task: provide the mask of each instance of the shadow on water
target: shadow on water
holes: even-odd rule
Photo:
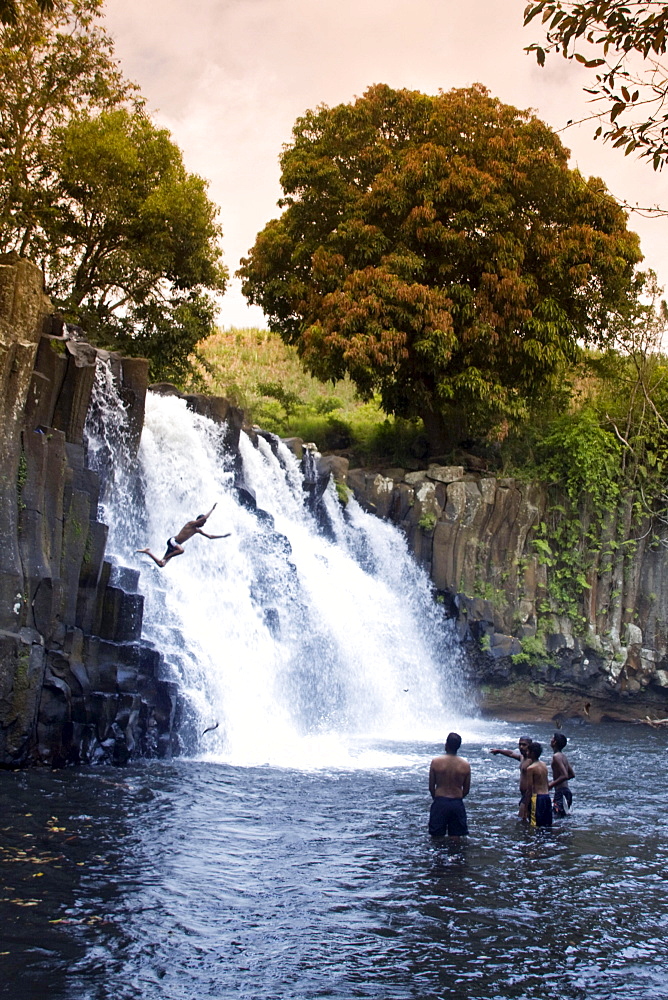
[[[647,796],[638,794],[639,772],[656,773],[666,751],[662,734],[624,726],[572,729],[569,747],[576,772],[574,815],[549,831],[530,831],[516,820],[516,764],[489,755],[488,746],[514,743],[516,732],[502,723],[481,723],[462,748],[473,765],[473,786],[468,806],[471,836],[463,841],[433,840],[426,835],[428,761],[438,747],[402,743],[362,748],[360,761],[373,750],[383,765],[302,770],[182,760],[126,769],[0,775],[0,797],[5,821],[2,831],[2,996],[62,1000],[173,1000],[196,997],[311,1000],[318,997],[447,1000],[608,1000],[615,997],[647,1000],[668,995],[667,953],[668,903],[665,892],[667,794],[661,786]],[[545,743],[550,733],[539,725],[534,734]]]
[[[118,884],[124,870],[125,856],[133,841],[132,830],[125,820],[121,806],[130,788],[123,771],[64,771],[59,772],[37,771],[0,774],[0,814],[4,821],[0,827],[0,971],[0,994],[29,1000],[33,998],[69,996],[68,975],[102,940],[105,947],[121,934],[116,916],[119,894],[127,891],[128,884]],[[140,796],[148,802],[153,794],[145,787]]]

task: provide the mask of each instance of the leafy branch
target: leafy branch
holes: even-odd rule
[[[658,58],[665,54],[668,41],[668,5],[655,2],[626,3],[621,0],[596,0],[592,2],[566,2],[562,0],[532,0],[524,9],[525,26],[539,17],[546,28],[546,43],[527,45],[526,51],[535,53],[539,65],[544,66],[548,54],[557,52],[596,72],[592,84],[584,88],[594,101],[603,103],[603,110],[592,113],[591,118],[600,120],[594,138],[602,137],[615,147],[649,160],[655,170],[662,168],[668,157],[668,73]],[[638,68],[634,62],[636,57],[643,62]]]
[[[16,25],[18,21],[20,12],[19,3],[15,0],[0,0],[0,23],[11,25]],[[36,7],[43,13],[49,13],[53,11],[54,7],[54,0],[36,0]]]

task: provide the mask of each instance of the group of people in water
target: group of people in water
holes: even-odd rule
[[[518,816],[533,827],[551,827],[553,816],[566,816],[570,811],[573,797],[568,782],[575,774],[564,752],[568,739],[561,733],[555,732],[550,744],[553,754],[551,763],[552,777],[550,781],[547,764],[540,760],[543,749],[541,744],[525,736],[519,738],[517,751],[496,748],[489,751],[494,755],[502,755],[520,762],[520,796]],[[468,834],[467,816],[464,801],[470,789],[471,767],[467,760],[457,755],[462,741],[460,735],[453,732],[448,735],[443,754],[432,759],[429,774],[429,789],[432,799],[429,822],[429,831],[432,836],[464,836]]]
[[[504,756],[520,761],[520,799],[518,816],[534,827],[550,827],[553,815],[564,816],[569,813],[573,797],[567,782],[576,776],[563,750],[568,739],[557,731],[551,741],[553,755],[551,765],[553,780],[549,780],[547,765],[541,761],[542,745],[526,737],[520,737],[517,750],[490,749],[491,754]],[[432,836],[464,836],[468,834],[467,816],[464,801],[470,789],[471,767],[467,760],[457,755],[462,741],[459,734],[453,732],[448,735],[443,754],[432,759],[429,774],[429,790],[433,800],[430,812],[429,831]],[[161,559],[146,547],[136,551],[150,557],[158,567],[164,568],[168,561],[184,552],[183,544],[196,534],[212,540],[230,536],[208,534],[203,529],[216,506],[215,502],[210,511],[186,523],[178,533],[168,539],[165,554]],[[554,791],[554,801],[549,795]]]

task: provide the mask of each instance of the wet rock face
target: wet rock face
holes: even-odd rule
[[[579,612],[588,625],[583,635],[575,635],[570,621],[549,613],[548,568],[540,562],[533,540],[546,511],[547,497],[539,484],[494,477],[469,467],[432,465],[422,471],[349,469],[346,482],[365,509],[402,527],[413,553],[430,575],[448,614],[456,620],[458,636],[469,652],[471,679],[480,692],[480,707],[510,718],[604,718],[631,719],[668,714],[668,548],[640,541],[631,561],[621,556],[606,566],[594,562]],[[624,511],[606,527],[611,537],[629,537],[630,516]]]
[[[139,445],[147,386],[147,362],[102,352],[66,335],[43,292],[41,272],[13,256],[0,258],[0,433],[0,766],[106,761],[122,763],[137,755],[167,755],[175,749],[178,706],[176,687],[164,680],[161,654],[141,641],[143,602],[134,570],[118,571],[105,559],[107,527],[97,519],[100,482],[84,461],[83,432],[99,355],[110,364],[129,414],[131,448]],[[629,566],[618,560],[593,572],[582,615],[590,624],[587,636],[575,636],[568,620],[555,619],[540,654],[527,655],[527,642],[536,639],[540,607],[548,598],[546,567],[540,564],[532,542],[547,501],[538,485],[489,476],[471,466],[431,465],[423,471],[348,469],[345,459],[315,455],[312,446],[291,438],[287,446],[301,460],[305,491],[324,531],[328,529],[323,494],[333,475],[344,496],[350,488],[364,508],[401,526],[415,555],[428,572],[469,653],[472,678],[480,692],[480,706],[509,718],[635,718],[668,714],[668,550],[641,542]],[[237,455],[240,431],[277,445],[273,436],[245,425],[243,413],[221,398],[183,394],[167,383],[152,390],[181,396],[190,408],[226,426],[225,449]],[[268,519],[239,477],[237,493],[261,521]],[[267,535],[273,545],[284,545],[281,535]],[[625,531],[623,522],[610,525],[610,533]]]
[[[97,520],[100,479],[85,465],[83,434],[99,354],[112,365],[128,410],[134,447],[139,445],[147,386],[147,362],[99,352],[81,340],[67,338],[42,291],[42,274],[35,266],[13,256],[0,258],[0,378],[2,386],[3,430],[0,447],[0,767],[14,767],[35,761],[53,765],[104,760],[119,763],[139,754],[167,754],[173,749],[177,703],[174,686],[161,679],[161,655],[140,641],[143,598],[137,594],[137,577],[113,579],[111,565],[105,561],[106,526]]]

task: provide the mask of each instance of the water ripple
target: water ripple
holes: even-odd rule
[[[383,770],[322,772],[240,767],[186,760],[127,769],[0,775],[1,815],[12,817],[0,832],[3,995],[24,1000],[188,1000],[205,996],[222,1000],[314,1000],[321,997],[373,1000],[554,1000],[651,1000],[668,994],[667,956],[668,904],[664,890],[668,849],[657,818],[667,812],[662,789],[645,802],[636,795],[636,763],[664,750],[654,736],[629,726],[611,730],[581,729],[572,739],[578,777],[574,817],[547,833],[530,832],[515,820],[517,770],[490,757],[482,742],[466,749],[475,774],[468,812],[473,835],[465,843],[432,841],[426,833],[426,769],[431,748],[404,745],[386,757],[405,762]],[[617,806],[611,813],[602,775],[614,775]],[[629,756],[621,759],[617,749],[623,732]]]

